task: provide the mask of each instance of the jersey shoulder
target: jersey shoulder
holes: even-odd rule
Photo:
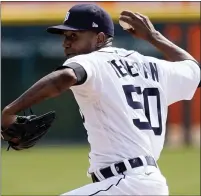
[[[133,50],[128,50],[123,48],[111,47],[105,47],[101,49],[97,51],[96,50],[96,54],[105,53],[111,54],[111,53],[124,57],[128,55],[137,52]]]
[[[83,62],[86,63],[88,61],[90,61],[91,55],[90,56],[91,52],[90,54],[84,54],[78,55],[68,59],[64,62],[64,65],[71,63],[75,63],[82,64]]]
[[[140,54],[134,50],[128,50],[123,48],[111,47],[104,47],[99,50],[91,52],[92,53],[78,55],[69,59],[66,60],[64,64],[70,63],[73,62],[81,63],[84,62],[91,62],[96,61],[98,57],[103,57],[104,60],[104,56],[111,56],[111,54],[115,55],[115,54],[120,57],[125,57],[132,56],[133,58],[133,55],[139,57]]]

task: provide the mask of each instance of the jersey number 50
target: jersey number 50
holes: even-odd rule
[[[162,132],[162,127],[161,112],[160,97],[158,88],[145,88],[142,93],[142,91],[140,87],[135,87],[132,85],[124,85],[123,88],[124,92],[126,96],[126,100],[127,100],[129,106],[134,109],[143,109],[143,107],[142,103],[138,101],[134,101],[132,97],[132,93],[142,94],[143,95],[144,103],[144,113],[148,121],[149,122],[143,122],[139,120],[141,119],[133,119],[133,124],[141,130],[153,130],[154,134],[159,136]],[[149,106],[149,97],[151,97],[151,96],[156,98],[156,102],[155,107],[157,107],[157,116],[153,117],[156,118],[158,118],[158,126],[156,127],[152,127],[151,124],[151,120],[150,116],[155,114],[150,114],[150,106],[153,107],[154,103],[150,104]]]

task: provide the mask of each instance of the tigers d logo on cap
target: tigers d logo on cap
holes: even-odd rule
[[[114,24],[112,19],[108,13],[102,8],[94,4],[76,4],[67,11],[66,14],[63,24],[58,25],[54,26],[51,26],[47,28],[47,32],[55,34],[63,34],[65,30],[66,31],[83,31],[83,30],[87,31],[91,31],[102,32],[112,37],[114,36]]]
[[[65,17],[64,22],[68,20],[70,13],[71,12],[67,12]]]

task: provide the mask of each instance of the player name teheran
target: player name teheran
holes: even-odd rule
[[[139,71],[140,71],[139,67],[142,66],[136,62],[128,63],[127,61],[123,60],[113,60],[108,62],[112,67],[119,78],[124,77],[128,75],[135,77],[139,76]],[[146,79],[151,78],[152,78],[152,80],[159,82],[159,80],[157,68],[156,63],[149,62],[149,66],[146,66],[148,65],[144,63],[143,70],[142,74],[143,73]]]

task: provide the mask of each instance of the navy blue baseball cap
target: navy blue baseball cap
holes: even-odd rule
[[[90,30],[98,32],[102,32],[108,35],[113,37],[114,35],[114,24],[112,19],[108,13],[102,8],[94,4],[78,4],[74,6],[67,12],[67,13],[65,18],[63,24],[55,26],[50,26],[52,27],[47,28],[47,32],[55,34],[63,34],[64,31],[69,30],[75,31],[86,30]]]

